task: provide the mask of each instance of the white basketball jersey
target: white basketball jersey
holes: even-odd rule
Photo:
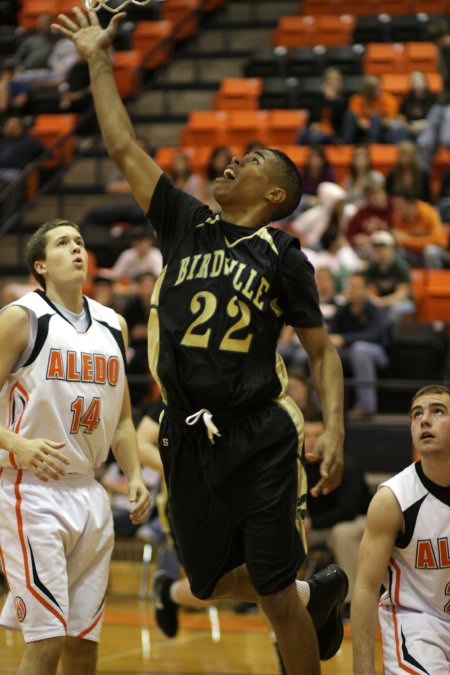
[[[88,317],[88,329],[80,333],[58,310],[41,291],[33,291],[12,304],[26,307],[37,319],[37,333],[34,346],[25,364],[10,375],[0,391],[0,420],[6,427],[27,438],[42,438],[66,443],[60,450],[72,462],[67,467],[68,473],[86,473],[99,466],[106,459],[121,412],[125,382],[124,346],[118,317],[114,311],[90,299],[84,298],[84,304]],[[0,467],[21,468],[16,457],[0,448]]]
[[[404,518],[404,530],[397,539],[384,584],[387,590],[381,598],[381,604],[399,606],[419,612],[425,612],[444,620],[450,621],[450,487],[441,487],[429,480],[424,473],[420,462],[416,462],[392,478],[380,485],[390,488],[399,502]]]

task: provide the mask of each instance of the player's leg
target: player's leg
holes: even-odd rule
[[[64,637],[56,637],[27,643],[25,647],[19,667],[17,671],[17,675],[56,675],[59,660],[65,639]]]
[[[68,636],[61,654],[61,662],[63,675],[95,675],[98,655],[98,643],[90,640],[72,637]]]
[[[274,631],[285,669],[289,675],[315,675],[321,673],[317,638],[311,618],[299,598],[294,582],[286,588],[279,592],[259,597],[258,604],[268,619]]]

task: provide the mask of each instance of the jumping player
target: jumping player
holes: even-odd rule
[[[421,459],[381,485],[369,507],[366,529],[360,547],[357,576],[351,612],[355,675],[375,675],[374,656],[374,643],[377,624],[377,609],[382,632],[384,672],[388,675],[418,674],[448,675],[450,669],[450,389],[439,384],[421,388],[413,397],[411,409],[411,428],[413,447]],[[382,582],[386,588],[380,599],[379,592]]]
[[[293,324],[310,358],[311,370],[324,410],[325,430],[315,447],[316,459],[321,460],[321,477],[314,491],[330,491],[339,483],[342,469],[343,423],[343,377],[339,358],[328,337],[319,308],[313,272],[295,238],[266,224],[290,215],[302,196],[301,179],[295,165],[282,152],[266,149],[254,151],[239,159],[235,157],[217,181],[214,196],[223,212],[214,215],[208,207],[174,187],[158,165],[138,147],[131,123],[118,94],[108,51],[122,15],[115,15],[106,30],[100,28],[95,12],[85,13],[74,7],[74,17],[60,15],[56,29],[74,41],[81,57],[88,62],[94,102],[105,145],[157,233],[165,266],[153,293],[149,326],[149,362],[166,404],[160,431],[159,444],[168,489],[169,513],[180,554],[193,594],[200,599],[232,598],[243,600],[254,597],[272,624],[288,675],[315,675],[320,672],[319,652],[313,624],[296,590],[295,577],[305,555],[303,532],[296,529],[297,508],[302,514],[307,493],[300,458],[302,443],[302,415],[286,393],[286,374],[283,363],[276,355],[277,340],[283,323]],[[331,610],[341,600],[334,595],[343,580],[336,572],[339,582],[328,595]]]
[[[3,570],[10,590],[0,621],[4,626],[21,629],[26,644],[18,675],[54,675],[61,658],[63,675],[91,675],[96,672],[97,646],[100,634],[113,538],[112,515],[106,491],[94,478],[94,471],[106,458],[110,447],[129,481],[129,500],[134,503],[130,518],[137,524],[147,519],[151,499],[142,479],[125,371],[126,323],[114,311],[84,297],[81,289],[87,275],[87,254],[78,227],[65,220],[52,220],[41,226],[31,239],[27,251],[30,268],[44,290],[30,292],[1,311],[0,318],[0,552]],[[12,623],[10,608],[14,602],[16,621]]]

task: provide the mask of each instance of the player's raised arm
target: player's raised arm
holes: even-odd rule
[[[105,145],[109,154],[131,186],[134,197],[143,210],[147,212],[157,182],[162,172],[159,166],[138,146],[130,119],[117,89],[112,65],[109,55],[109,50],[121,19],[125,16],[124,13],[114,15],[106,29],[102,29],[95,12],[91,11],[87,14],[74,6],[72,17],[60,13],[54,28],[74,42],[81,57],[88,63],[92,93],[97,116]]]

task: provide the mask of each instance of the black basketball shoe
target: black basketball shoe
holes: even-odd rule
[[[153,597],[155,621],[159,628],[167,637],[171,638],[175,637],[178,631],[178,614],[179,606],[170,598],[170,588],[174,581],[169,575],[162,571],[154,573],[153,584]]]

